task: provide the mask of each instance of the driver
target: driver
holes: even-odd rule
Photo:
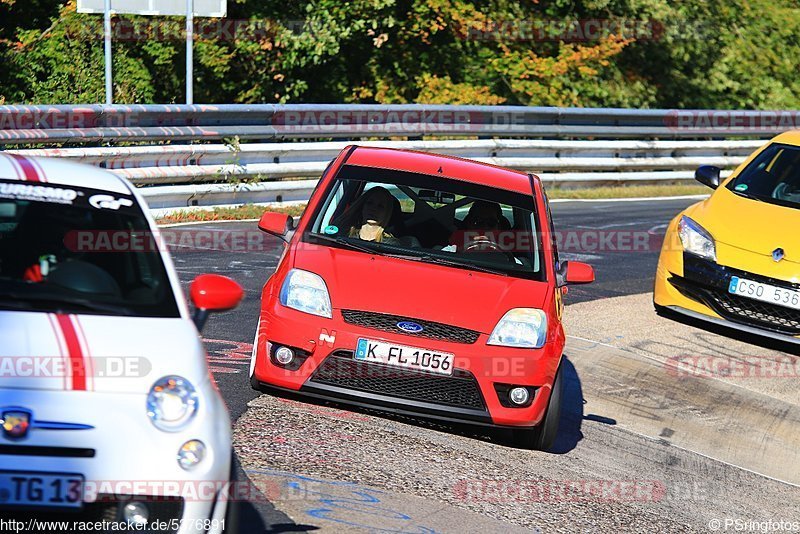
[[[501,229],[502,210],[498,203],[476,199],[472,204],[463,222],[463,227],[452,234],[450,240],[450,244],[455,246],[457,251],[474,250],[497,250],[498,233]]]

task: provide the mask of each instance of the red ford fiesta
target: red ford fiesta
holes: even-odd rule
[[[565,342],[562,295],[565,284],[593,282],[593,267],[579,262],[559,262],[552,222],[543,187],[537,176],[453,157],[406,151],[352,146],[345,148],[324,173],[296,227],[289,216],[267,212],[258,227],[285,240],[286,249],[275,272],[265,284],[250,370],[254,389],[293,392],[312,397],[436,419],[512,428],[518,445],[546,450],[553,444],[558,426],[562,382],[561,363]]]

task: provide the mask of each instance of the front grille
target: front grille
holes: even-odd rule
[[[723,316],[733,316],[763,324],[786,333],[795,334],[800,333],[800,313],[791,309],[718,291],[712,291],[711,295],[715,304],[714,308]]]
[[[723,317],[733,321],[749,324],[781,333],[792,335],[800,334],[800,312],[787,308],[731,294],[721,289],[705,287],[685,279],[674,277],[669,280],[688,297],[705,304]]]
[[[687,297],[704,304],[726,319],[789,335],[800,335],[800,311],[728,293],[731,276],[735,276],[794,290],[800,290],[800,285],[745,271],[706,260],[684,252],[684,277],[672,275],[670,282]]]
[[[308,382],[341,387],[347,389],[417,401],[466,408],[484,410],[485,406],[480,389],[473,375],[467,371],[456,369],[452,376],[440,376],[427,373],[354,360],[352,351],[337,351],[326,358]]]
[[[177,532],[170,520],[182,518],[184,503],[181,497],[147,497],[120,495],[98,495],[95,502],[85,503],[81,510],[70,511],[28,510],[24,511],[16,510],[0,510],[0,521],[8,521],[13,520],[24,523],[27,527],[32,519],[42,522],[69,522],[68,532],[72,532],[72,522],[80,522],[93,523],[106,522],[107,530],[95,530],[95,532],[120,532],[124,530],[123,510],[126,504],[132,501],[143,503],[147,506],[149,511],[148,520],[151,524],[162,521],[162,525],[154,525],[155,529],[136,530],[136,532],[153,533],[172,533]],[[42,528],[25,531],[29,532],[53,532]]]
[[[480,334],[479,332],[463,328],[430,321],[416,319],[395,315],[353,310],[341,310],[345,322],[367,328],[400,334],[428,338],[456,343],[471,344],[476,342]],[[404,321],[414,322],[422,326],[423,330],[417,333],[408,332],[400,329],[396,324]]]

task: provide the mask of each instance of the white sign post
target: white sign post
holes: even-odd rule
[[[106,85],[106,104],[113,104],[112,61],[111,36],[111,14],[118,13],[155,16],[186,16],[186,90],[187,104],[193,104],[193,29],[195,16],[221,18],[227,16],[227,0],[78,0],[77,11],[83,13],[104,14],[105,79]]]

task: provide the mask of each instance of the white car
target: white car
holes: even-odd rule
[[[0,423],[0,520],[68,521],[64,528],[26,523],[25,530],[76,531],[120,531],[118,521],[137,531],[168,532],[221,532],[225,527],[232,454],[229,413],[208,370],[199,331],[209,312],[234,308],[243,296],[240,285],[219,275],[201,275],[192,282],[191,295],[197,310],[191,315],[172,262],[141,197],[128,182],[102,169],[55,160],[35,159],[0,153]]]

